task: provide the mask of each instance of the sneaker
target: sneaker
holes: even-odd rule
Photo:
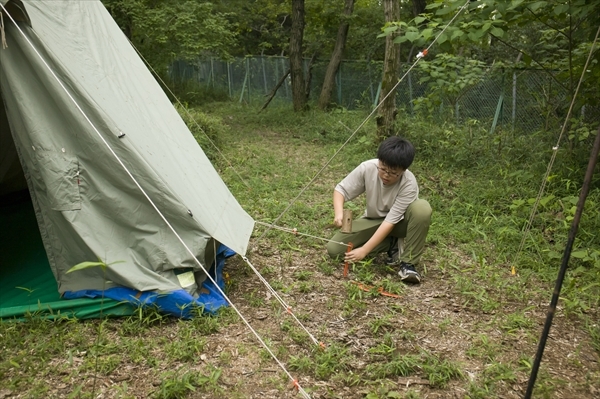
[[[396,265],[398,261],[399,253],[398,243],[398,239],[399,238],[391,236],[391,241],[390,246],[387,252],[388,257],[386,261],[387,266],[388,265]]]
[[[415,269],[414,265],[401,261],[398,273],[402,281],[410,283],[418,284],[421,280],[421,276],[419,274]]]

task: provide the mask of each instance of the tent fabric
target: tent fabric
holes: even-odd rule
[[[48,1],[13,1],[22,5],[28,19],[15,25],[4,15],[7,48],[0,48],[0,92],[4,106],[0,113],[0,122],[5,119],[11,129],[2,129],[0,142],[6,142],[6,135],[11,134],[15,152],[3,151],[0,172],[0,193],[10,191],[9,181],[18,186],[18,179],[3,176],[14,175],[10,160],[18,157],[29,191],[47,258],[60,294],[85,290],[106,290],[125,287],[140,292],[175,292],[183,289],[179,270],[192,270],[196,293],[188,287],[191,297],[197,298],[204,280],[200,265],[210,265],[220,242],[239,254],[245,254],[254,223],[229,191],[163,92],[100,1]],[[66,273],[74,264],[100,259],[107,263],[118,262],[103,274],[99,267]],[[2,0],[10,11],[11,1]],[[18,233],[19,226],[10,226]]]
[[[21,191],[10,196],[10,200],[4,199],[0,204],[0,265],[0,319],[13,320],[23,320],[29,317],[41,317],[49,319],[57,319],[65,317],[88,318],[97,318],[103,316],[121,316],[131,314],[137,309],[131,304],[110,299],[82,299],[67,301],[63,300],[57,290],[57,285],[49,265],[28,193]],[[19,226],[17,235],[13,232],[14,226]]]
[[[153,307],[164,313],[181,318],[191,318],[202,310],[212,313],[228,303],[211,280],[204,280],[198,298],[194,298],[185,290],[159,293],[153,292],[141,292],[125,287],[113,288],[105,291],[97,290],[67,291],[61,297],[56,288],[56,282],[49,266],[35,218],[31,202],[27,200],[28,193],[19,192],[11,196],[11,201],[0,202],[0,226],[11,226],[20,225],[18,237],[10,229],[0,228],[0,298],[0,319],[11,320],[23,320],[29,317],[41,317],[51,319],[74,317],[81,319],[115,316],[123,316],[133,314],[138,307]],[[212,265],[210,273],[222,292],[225,288],[223,270],[226,258],[233,256],[235,252],[222,245],[216,255],[216,266]],[[15,273],[10,270],[19,268],[19,273]]]

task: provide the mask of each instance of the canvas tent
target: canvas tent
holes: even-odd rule
[[[73,313],[82,317],[98,315],[100,300],[105,312],[128,312],[121,303],[155,303],[166,312],[189,316],[190,304],[203,304],[213,308],[223,303],[205,276],[200,265],[207,269],[214,263],[220,243],[240,254],[245,254],[254,223],[231,194],[149,71],[100,1],[34,1],[0,0],[4,24],[2,30],[4,44],[0,46],[0,317],[18,317],[28,312]],[[75,264],[99,259],[108,263],[117,262],[104,271],[100,266],[67,273]]]

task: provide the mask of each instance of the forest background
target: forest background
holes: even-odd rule
[[[283,231],[271,230],[260,243],[256,237],[265,232],[258,223],[251,259],[279,292],[292,303],[301,320],[330,345],[323,351],[314,348],[307,336],[277,309],[238,257],[229,264],[227,294],[267,339],[267,343],[315,398],[521,398],[527,384],[552,290],[574,217],[599,120],[600,53],[594,44],[600,25],[600,3],[592,0],[509,1],[275,0],[102,0],[154,73],[236,198],[259,223],[277,223],[314,236],[331,235],[331,188],[355,164],[373,155],[381,139],[395,133],[408,137],[419,150],[414,167],[422,192],[436,211],[423,264],[424,283],[417,289],[398,283],[394,271],[370,261],[352,266],[351,277],[364,286],[381,287],[402,299],[385,297],[342,278],[340,265],[324,257],[322,242],[299,239]],[[197,317],[192,322],[171,320],[149,309],[127,319],[80,323],[68,320],[52,323],[34,318],[27,323],[0,324],[0,397],[112,397],[116,398],[251,397],[296,397],[287,379],[229,308],[217,317]],[[590,398],[600,394],[600,212],[600,178],[597,167],[589,185],[589,191],[534,398]],[[210,59],[228,62],[251,56],[287,57],[293,101],[272,104],[262,110],[203,82],[172,80],[173,65],[180,61],[196,67]],[[541,107],[530,110],[532,119],[542,113],[546,122],[532,131],[504,126],[492,130],[494,120],[457,120],[455,104],[492,74],[528,70],[547,77],[550,84],[532,89]],[[413,65],[426,89],[413,103],[415,112],[397,105],[395,95],[378,104],[367,102],[351,110],[334,101],[335,74],[342,60],[381,62],[381,100],[393,91],[402,71]],[[347,146],[284,217],[281,213],[331,156]],[[322,85],[310,85],[311,66],[324,69]],[[358,216],[363,204],[359,202],[347,204]],[[553,170],[546,169],[555,154]],[[427,56],[416,58],[427,47]]]

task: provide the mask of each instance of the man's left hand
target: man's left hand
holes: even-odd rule
[[[345,256],[345,261],[354,262],[358,262],[365,258],[367,254],[363,249],[362,247],[358,248],[346,253]]]

